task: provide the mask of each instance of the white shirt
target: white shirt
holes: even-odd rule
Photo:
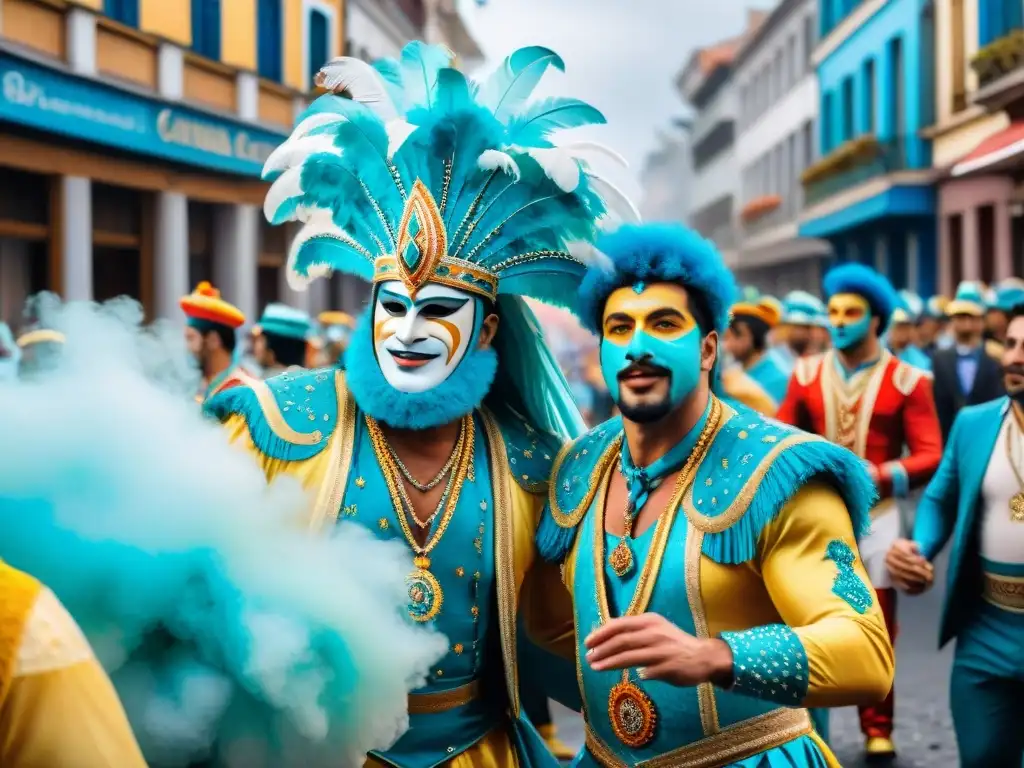
[[[980,543],[980,553],[983,558],[994,562],[1019,565],[1024,563],[1024,522],[1016,522],[1012,519],[1009,504],[1012,497],[1023,490],[1014,472],[1007,454],[1007,431],[1010,430],[1013,446],[1012,455],[1017,465],[1017,469],[1024,477],[1024,438],[1016,424],[1012,414],[1008,413],[1004,419],[982,483],[982,500],[983,504]]]

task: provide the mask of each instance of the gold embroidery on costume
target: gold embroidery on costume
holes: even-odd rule
[[[326,524],[331,527],[336,521],[340,512],[351,464],[355,433],[356,407],[353,399],[345,384],[345,377],[343,371],[335,371],[335,387],[339,410],[338,425],[331,438],[329,456],[326,473],[319,489],[310,520],[310,530],[315,533],[320,532]]]
[[[627,746],[636,749],[644,747],[654,739],[657,721],[657,712],[650,697],[629,680],[629,669],[622,672],[622,681],[611,688],[608,701],[609,715],[613,731],[618,739]]]
[[[825,408],[825,436],[828,440],[852,451],[861,458],[865,457],[867,438],[876,400],[891,358],[891,353],[884,349],[879,360],[869,368],[853,375],[849,381],[844,381],[836,369],[835,351],[826,352],[821,379],[822,395]]]
[[[562,528],[573,528],[578,525],[590,507],[597,492],[598,480],[621,449],[623,435],[619,435],[604,451],[591,473],[588,483],[588,489],[579,504],[572,510],[562,510],[557,497],[557,482],[550,482],[548,490],[548,499],[550,512],[557,525]],[[557,478],[562,465],[573,449],[573,442],[564,445],[556,456],[551,472],[552,478]]]
[[[292,428],[286,421],[268,385],[262,380],[252,379],[248,384],[255,396],[261,408],[268,425],[277,437],[295,445],[311,446],[319,443],[323,437],[321,430],[315,430],[309,433],[301,433]]]
[[[518,674],[516,663],[516,585],[513,556],[514,530],[511,493],[509,481],[512,476],[503,436],[496,420],[488,410],[482,409],[481,414],[492,462],[492,484],[495,508],[494,513],[495,532],[494,537],[495,566],[499,616],[499,629],[505,669],[506,684],[513,718],[518,718],[520,713]]]

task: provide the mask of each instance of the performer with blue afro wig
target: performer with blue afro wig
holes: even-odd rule
[[[837,764],[828,747],[814,730],[806,706],[842,706],[881,700],[893,683],[892,648],[857,550],[856,535],[867,527],[875,489],[859,461],[849,451],[719,399],[711,389],[719,340],[736,294],[733,279],[713,245],[680,225],[626,226],[599,240],[580,290],[580,315],[599,334],[602,373],[621,414],[567,445],[556,458],[537,544],[542,557],[560,564],[574,603],[579,683],[586,722],[586,747],[575,765],[783,765],[806,768]],[[786,685],[767,684],[785,669]]]
[[[871,330],[874,337],[880,337],[885,333],[893,312],[900,304],[899,298],[891,284],[885,277],[869,267],[859,264],[844,264],[829,271],[825,276],[823,286],[828,307],[833,344],[840,350],[861,342]],[[869,313],[859,315],[859,322],[847,322],[849,297],[857,297],[866,304]],[[833,303],[836,296],[842,298]]]
[[[860,541],[860,551],[892,640],[896,633],[896,593],[885,565],[886,554],[899,536],[901,519],[897,501],[929,483],[942,457],[942,438],[933,395],[931,374],[922,367],[901,359],[884,346],[881,339],[896,316],[897,326],[909,324],[909,314],[895,312],[902,302],[885,276],[861,264],[844,264],[825,275],[824,287],[834,348],[825,353],[799,360],[777,418],[855,452],[866,462],[881,499],[871,514],[871,531]],[[893,739],[894,698],[891,692],[883,701],[861,707],[861,727],[865,740],[865,752],[872,758],[889,758],[896,753]]]

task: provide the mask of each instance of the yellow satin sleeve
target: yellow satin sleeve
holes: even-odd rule
[[[327,446],[312,458],[301,461],[287,461],[268,456],[259,449],[253,441],[244,417],[233,414],[222,423],[228,434],[228,442],[237,446],[253,457],[263,471],[268,483],[282,475],[293,477],[307,490],[319,488],[325,477],[332,453],[331,448],[336,440],[342,439],[342,430],[336,429],[329,439]]]
[[[44,588],[39,594],[26,623],[14,666],[12,679],[0,708],[0,766],[18,768],[145,768],[146,764],[129,725],[126,715],[109,679],[95,658],[82,632],[54,595]]]
[[[786,624],[803,646],[808,666],[808,688],[802,704],[809,707],[836,707],[875,703],[885,698],[893,683],[894,654],[874,592],[859,556],[850,517],[840,494],[824,485],[809,485],[799,491],[760,535],[757,560],[738,566],[723,566],[703,556],[701,567],[701,592],[707,615],[709,635],[716,636],[724,631],[739,631],[775,624]],[[869,596],[870,604],[861,614],[845,597],[838,564],[825,556],[830,543],[836,540],[847,543],[856,558],[846,579],[858,578]]]

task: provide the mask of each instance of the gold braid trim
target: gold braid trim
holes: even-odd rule
[[[575,443],[569,443],[562,447],[554,461],[551,472],[552,481],[548,485],[548,498],[551,515],[558,526],[562,528],[572,528],[578,525],[593,501],[600,485],[598,481],[608,465],[618,453],[621,448],[623,438],[621,433],[604,451],[591,473],[588,484],[588,490],[579,505],[569,511],[563,511],[558,503],[557,494],[557,480],[559,471],[562,465],[575,448]]]

